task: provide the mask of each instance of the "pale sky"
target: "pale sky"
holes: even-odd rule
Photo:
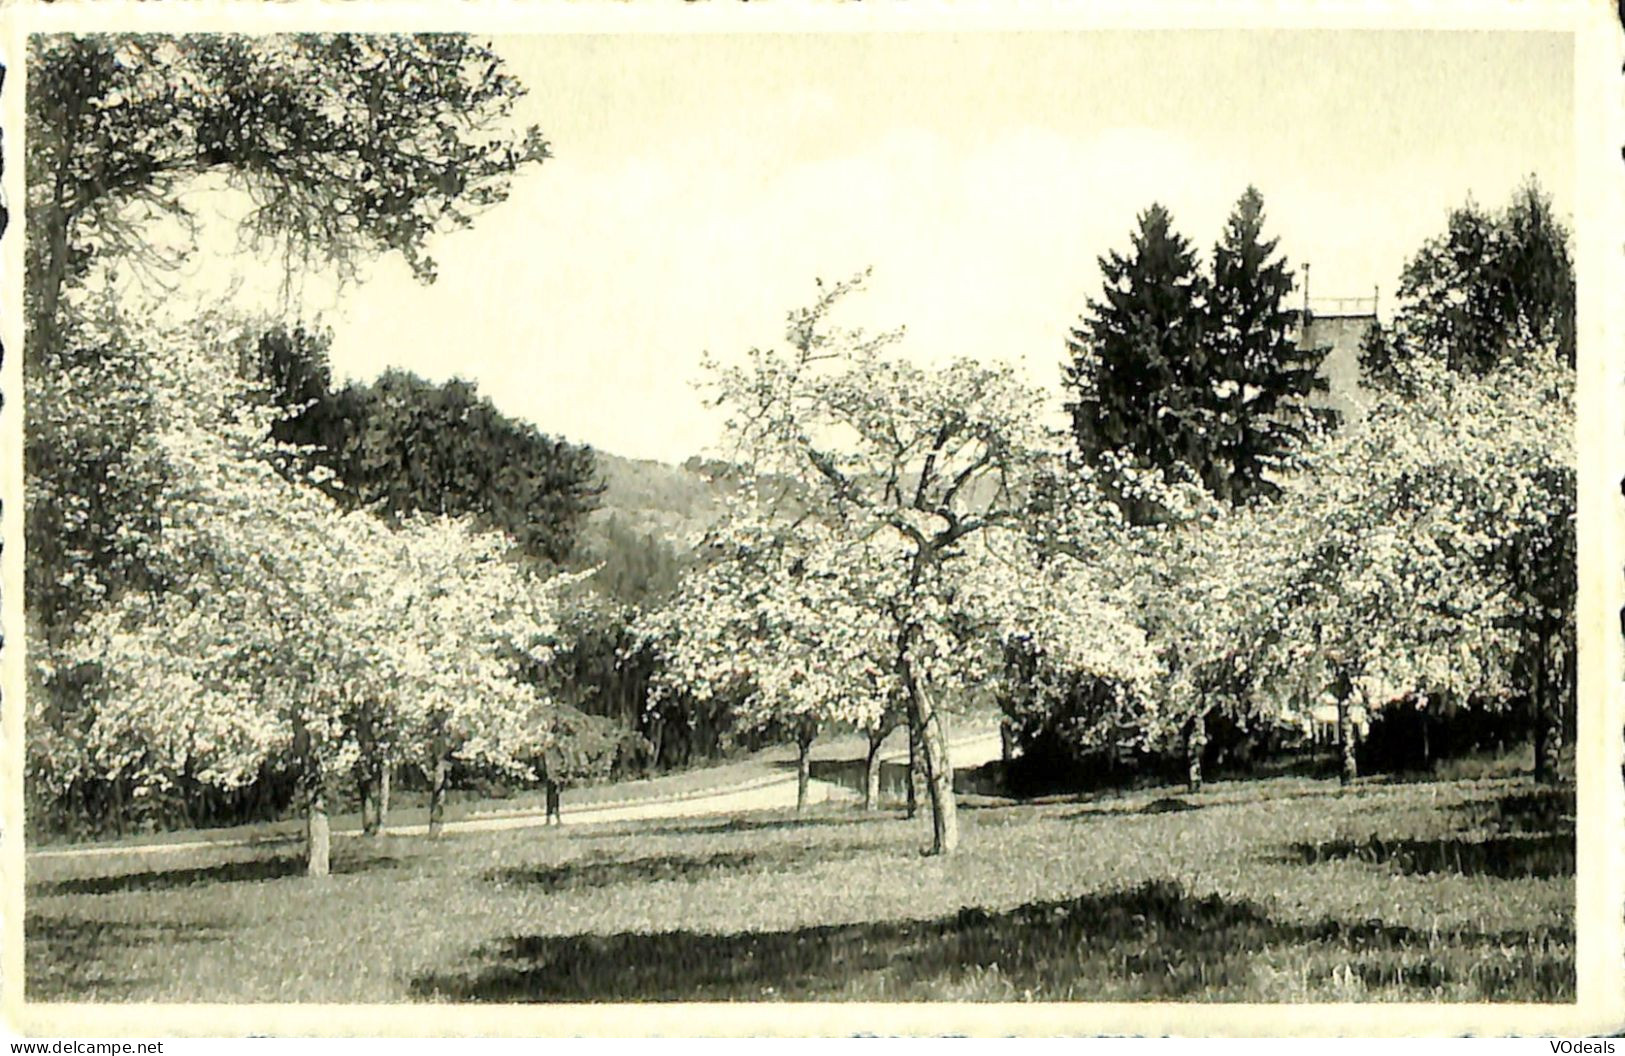
[[[1250,182],[1264,193],[1268,226],[1293,264],[1313,264],[1313,296],[1391,296],[1406,257],[1468,196],[1498,208],[1524,176],[1535,172],[1566,218],[1573,214],[1572,38],[1556,34],[1201,31],[896,35],[541,36],[496,41],[529,93],[521,116],[542,126],[557,156],[517,180],[510,200],[433,246],[441,279],[423,288],[394,260],[335,297],[307,296],[305,309],[335,328],[334,362],[342,376],[368,378],[393,365],[436,379],[469,377],[504,410],[556,435],[628,456],[678,461],[718,441],[718,420],[692,389],[704,351],[725,359],[780,340],[785,312],[810,300],[814,277],[839,278],[873,265],[871,288],[841,314],[843,323],[908,327],[905,353],[928,361],[958,355],[1020,359],[1034,382],[1057,390],[1066,331],[1099,288],[1098,255],[1126,247],[1137,211],[1160,200],[1206,257],[1234,200]]]

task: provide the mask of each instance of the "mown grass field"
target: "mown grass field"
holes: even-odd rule
[[[1520,777],[1407,783],[1363,782],[1348,791],[1318,779],[1221,782],[1194,796],[1168,789],[1021,804],[969,797],[962,808],[963,852],[950,859],[920,858],[926,822],[835,807],[803,817],[777,813],[598,826],[339,841],[334,877],[304,879],[294,845],[30,861],[27,876],[26,992],[30,1000],[278,1001],[1021,1000],[1357,1001],[1368,1000],[1572,1001],[1574,993],[1573,791],[1537,790]]]

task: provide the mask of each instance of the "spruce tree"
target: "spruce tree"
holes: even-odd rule
[[[1090,301],[1088,312],[1066,342],[1073,361],[1065,367],[1065,383],[1074,396],[1068,403],[1076,441],[1085,460],[1098,467],[1109,452],[1127,454],[1140,468],[1156,468],[1171,476],[1179,465],[1189,466],[1205,479],[1211,452],[1205,430],[1205,408],[1195,394],[1201,368],[1207,287],[1191,243],[1173,230],[1169,210],[1155,203],[1140,215],[1128,257],[1114,251],[1098,260],[1105,281],[1101,299]],[[1142,524],[1157,519],[1159,511],[1119,488],[1115,496],[1130,519]]]
[[[1289,264],[1276,254],[1277,240],[1263,237],[1263,199],[1251,186],[1237,204],[1214,251],[1212,277],[1204,275],[1190,243],[1173,231],[1167,210],[1156,204],[1141,214],[1130,256],[1112,253],[1100,260],[1105,289],[1067,343],[1073,359],[1065,370],[1075,437],[1084,459],[1100,468],[1110,451],[1126,455],[1141,468],[1155,468],[1171,479],[1184,469],[1219,498],[1237,505],[1279,491],[1268,478],[1316,426],[1333,424],[1336,412],[1310,405],[1308,397],[1327,388],[1318,371],[1326,350],[1301,350],[1287,301],[1293,287]],[[1161,512],[1117,487],[1119,503],[1132,520],[1143,523],[1157,519]]]
[[[1302,349],[1296,337],[1293,314],[1285,307],[1295,284],[1286,258],[1276,255],[1278,240],[1263,238],[1263,197],[1250,185],[1236,204],[1214,252],[1203,361],[1211,384],[1199,394],[1209,403],[1212,461],[1204,480],[1215,495],[1238,506],[1257,496],[1274,497],[1280,490],[1268,478],[1314,430],[1335,425],[1337,412],[1309,404],[1309,397],[1329,387],[1319,371],[1327,349]]]

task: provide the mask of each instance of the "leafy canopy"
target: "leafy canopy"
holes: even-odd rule
[[[40,34],[30,39],[27,127],[27,304],[31,363],[58,345],[60,293],[102,257],[159,265],[150,235],[155,220],[191,223],[183,192],[191,179],[221,171],[253,201],[244,232],[254,243],[282,245],[291,268],[330,264],[347,276],[371,253],[400,252],[421,279],[432,280],[436,268],[424,245],[433,232],[469,226],[476,212],[505,198],[515,172],[546,157],[549,149],[538,129],[509,129],[510,112],[524,91],[490,47],[453,34],[388,35],[366,34],[236,35]]]
[[[418,513],[473,517],[488,528],[508,533],[532,556],[560,563],[570,556],[583,521],[601,493],[593,449],[545,435],[531,425],[503,414],[469,382],[457,378],[437,386],[403,370],[388,370],[371,383],[353,383],[333,391],[327,361],[328,335],[278,326],[260,337],[249,369],[271,386],[273,400],[291,412],[274,426],[277,438],[301,448],[304,468],[329,471],[328,491],[342,503],[396,519]]]
[[[45,741],[35,770],[58,784],[88,775],[124,777],[136,788],[161,788],[179,776],[228,788],[251,781],[267,762],[299,765],[318,775],[354,766],[364,752],[381,750],[394,757],[441,751],[527,777],[556,729],[557,707],[522,674],[526,665],[547,664],[557,646],[559,593],[577,576],[540,580],[513,558],[511,540],[447,519],[415,519],[394,530],[366,512],[343,510],[317,488],[287,473],[287,449],[269,437],[274,410],[250,397],[221,341],[235,339],[228,320],[206,316],[189,331],[151,335],[169,351],[168,367],[153,390],[161,427],[144,441],[164,467],[158,500],[162,526],[148,559],[163,572],[163,590],[128,590],[84,618],[65,657],[99,672],[95,705],[76,745]]]
[[[1531,176],[1503,210],[1492,214],[1470,201],[1450,214],[1445,232],[1427,241],[1406,266],[1398,293],[1398,305],[1392,327],[1372,331],[1362,349],[1361,366],[1368,384],[1414,390],[1421,379],[1411,376],[1416,360],[1438,360],[1452,373],[1485,374],[1512,357],[1553,354],[1572,368],[1575,363],[1575,283],[1568,228],[1556,215],[1549,197]]]

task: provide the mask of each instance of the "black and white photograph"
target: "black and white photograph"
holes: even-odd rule
[[[1594,429],[1621,380],[1589,268],[1601,147],[1586,121],[1585,39],[1620,33],[1610,10],[1556,5],[1513,22],[1111,21],[928,17],[852,7],[749,9],[480,9],[380,22],[382,3],[239,24],[111,3],[107,14],[21,5],[7,15],[5,448],[6,665],[8,1018],[32,1034],[106,1014],[156,1035],[223,1015],[238,1034],[291,1024],[442,1034],[467,1014],[501,1033],[645,1033],[643,1014],[706,1004],[691,1033],[1085,1033],[1093,1007],[1157,1033],[1533,1033],[1604,1029],[1621,1016],[1619,608],[1590,604],[1591,578],[1618,590],[1614,519],[1587,524],[1586,459],[1618,463],[1618,423]]]

